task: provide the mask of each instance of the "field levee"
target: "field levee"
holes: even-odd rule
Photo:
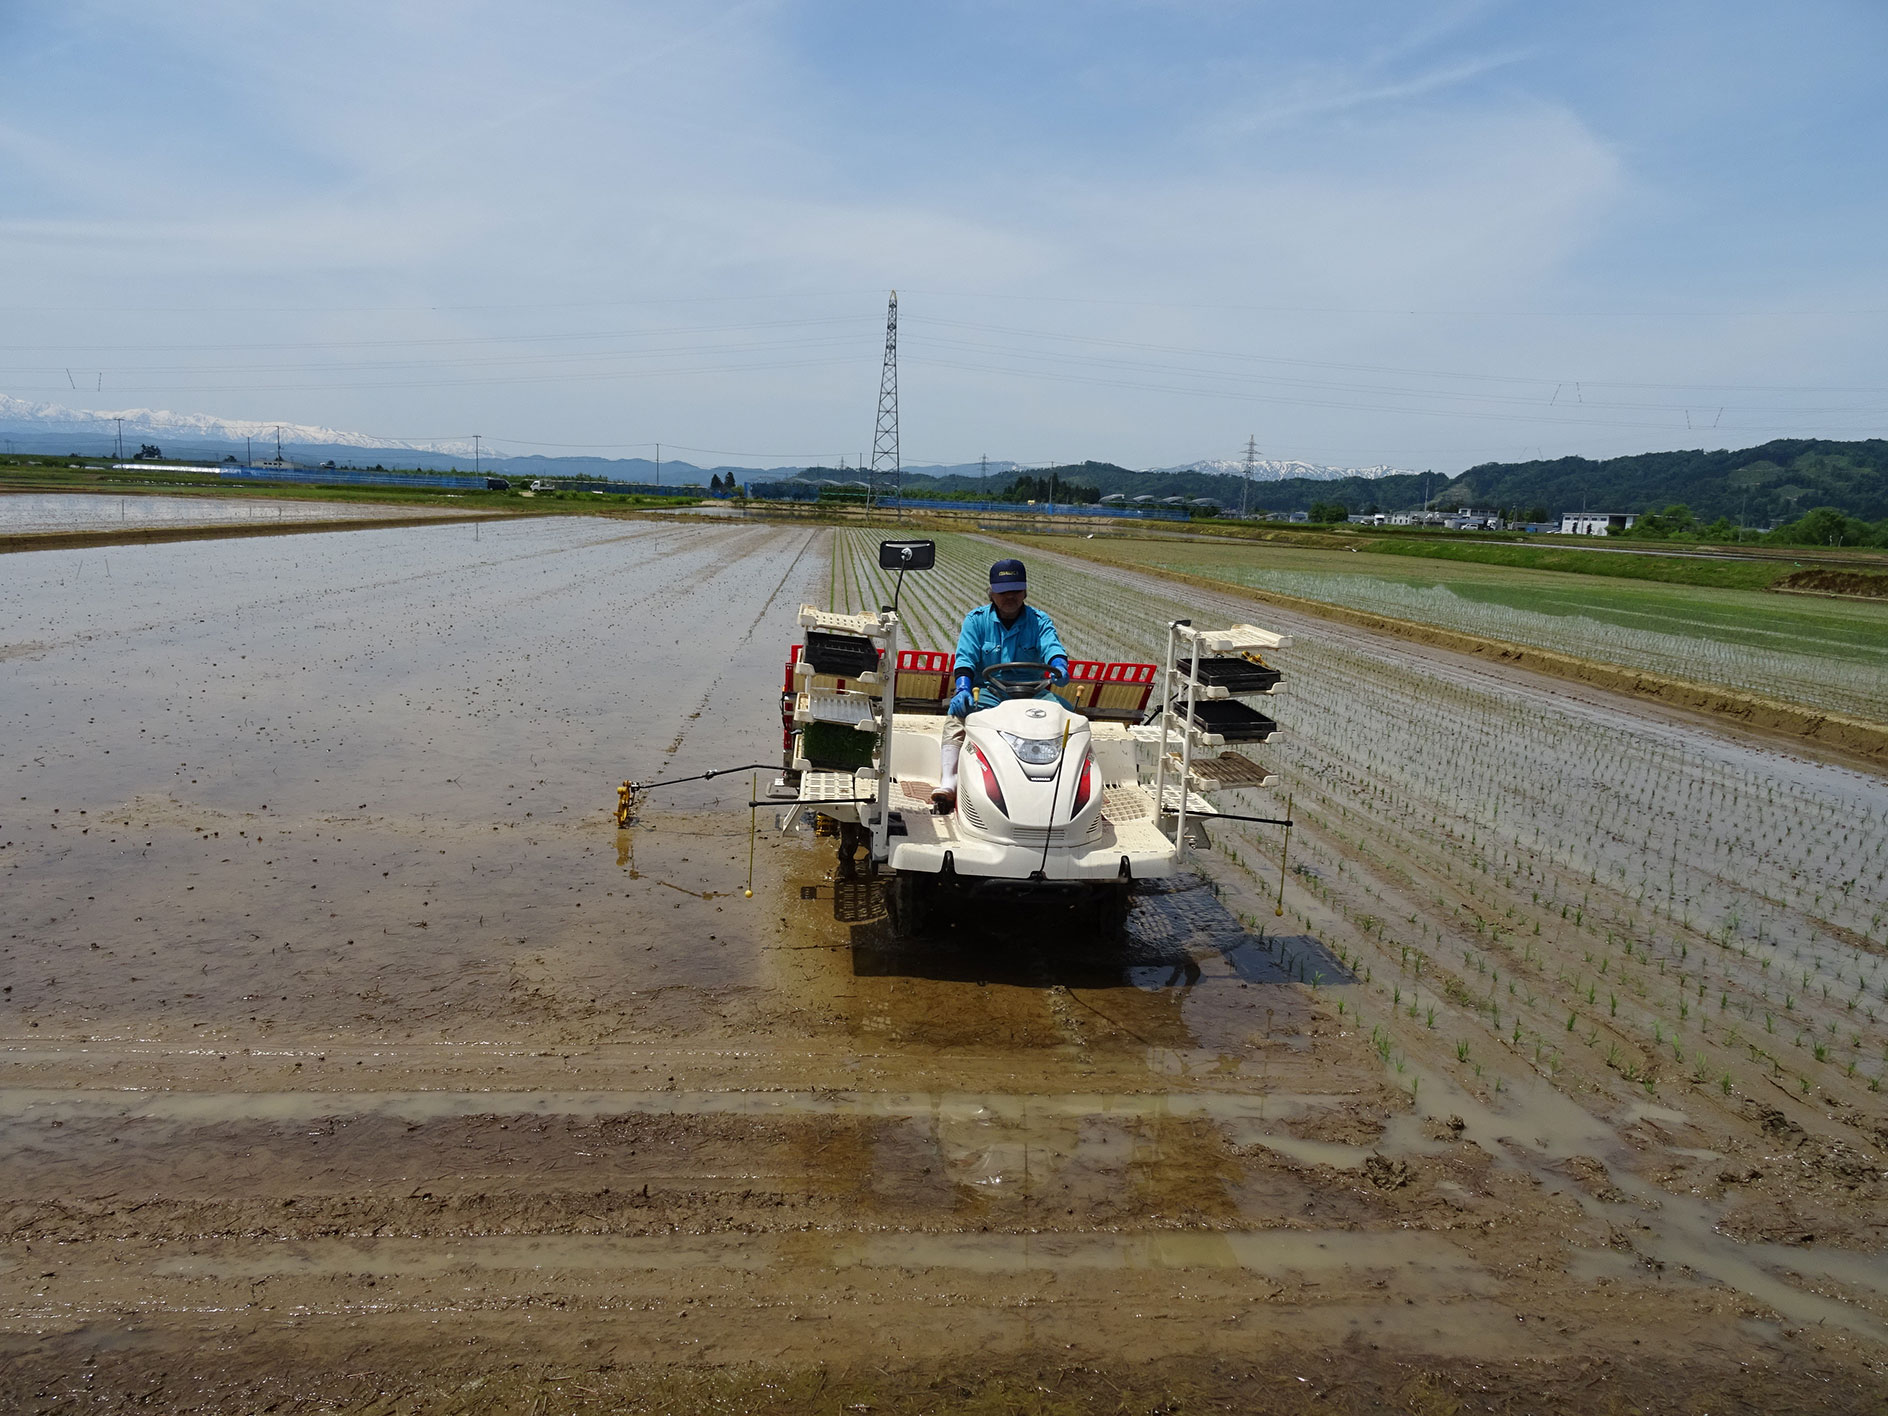
[[[0,534],[0,554],[35,551],[89,549],[215,539],[226,539],[453,524],[493,521],[491,513],[308,520],[262,525],[143,526],[114,530],[83,530]]]

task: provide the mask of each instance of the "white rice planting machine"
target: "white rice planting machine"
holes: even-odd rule
[[[1225,789],[1274,787],[1277,779],[1243,750],[1274,735],[1275,720],[1243,700],[1277,693],[1281,675],[1263,656],[1290,639],[1246,623],[1209,631],[1182,619],[1169,624],[1164,665],[1072,660],[1067,683],[1053,689],[1048,665],[1010,664],[989,668],[982,680],[1000,702],[967,715],[956,811],[941,815],[932,807],[955,664],[953,652],[903,647],[895,592],[893,607],[858,615],[801,607],[802,641],[789,652],[781,698],[784,768],[773,789],[838,837],[841,876],[884,875],[886,909],[896,935],[919,934],[940,908],[995,899],[1068,908],[1105,935],[1120,929],[1135,882],[1172,876],[1204,820],[1227,819],[1291,826],[1288,817],[1232,816],[1208,800]],[[880,566],[901,572],[931,568],[936,548],[928,541],[887,541],[880,546]]]

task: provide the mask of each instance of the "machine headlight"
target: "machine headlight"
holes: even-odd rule
[[[1031,765],[1048,765],[1056,760],[1061,749],[1060,738],[1030,739],[1002,731],[1000,735],[1010,747],[1019,761]]]

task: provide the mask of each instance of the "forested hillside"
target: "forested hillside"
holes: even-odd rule
[[[1091,487],[1101,494],[1210,497],[1237,509],[1243,493],[1253,511],[1308,510],[1314,502],[1340,503],[1353,512],[1410,510],[1422,506],[1426,491],[1433,506],[1503,509],[1521,516],[1586,509],[1647,513],[1684,503],[1702,524],[1725,518],[1735,524],[1759,526],[1791,520],[1816,507],[1829,506],[1871,523],[1888,517],[1888,439],[1842,442],[1808,439],[1775,441],[1743,450],[1652,452],[1600,461],[1579,457],[1521,463],[1482,463],[1453,478],[1403,474],[1372,478],[1256,480],[1243,490],[1240,477],[1201,472],[1141,473],[1108,462],[1089,461],[1033,471],[1038,482]],[[970,477],[927,478],[908,474],[907,491],[914,495],[983,490],[994,497],[1016,479],[1012,472],[982,483]],[[837,469],[810,469],[806,475],[837,476]]]
[[[1811,439],[1774,441],[1757,447],[1732,451],[1692,450],[1642,454],[1599,461],[1577,457],[1522,463],[1490,463],[1472,467],[1448,484],[1445,495],[1475,506],[1546,505],[1554,511],[1588,509],[1644,513],[1683,503],[1704,523],[1723,517],[1741,524],[1762,525],[1791,519],[1814,507],[1829,506],[1869,522],[1888,517],[1888,439],[1844,442]]]

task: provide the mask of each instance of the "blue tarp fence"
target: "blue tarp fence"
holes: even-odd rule
[[[1113,504],[1025,503],[983,500],[971,501],[884,497],[876,504],[887,509],[930,509],[980,513],[1071,515],[1138,519],[1187,520],[1189,514],[1184,509]],[[789,482],[755,482],[748,485],[749,496],[759,499],[812,503],[819,501],[820,483]]]

